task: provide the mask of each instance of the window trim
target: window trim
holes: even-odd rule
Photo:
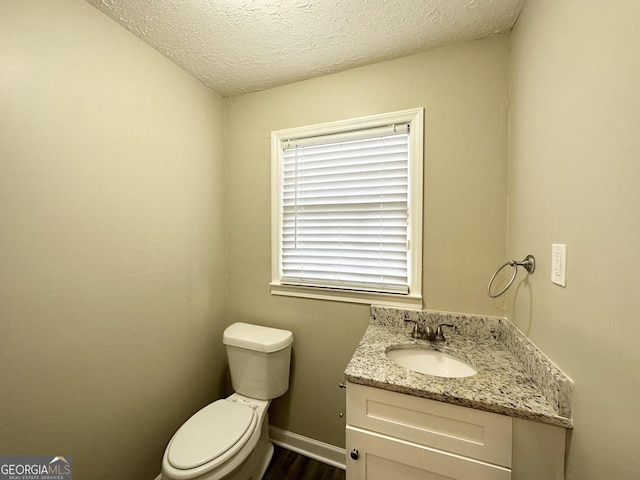
[[[422,308],[422,235],[423,213],[423,167],[424,107],[383,114],[275,131],[271,132],[271,271],[270,294],[319,299],[400,307]],[[281,267],[280,262],[282,213],[280,204],[282,192],[283,144],[290,139],[342,133],[357,130],[380,127],[395,123],[410,123],[409,146],[409,232],[410,261],[408,266],[409,294],[380,293],[345,290],[340,288],[287,285],[280,283]]]

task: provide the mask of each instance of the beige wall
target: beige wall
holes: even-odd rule
[[[277,427],[335,445],[344,446],[344,421],[337,415],[344,410],[344,391],[337,389],[344,370],[368,322],[368,306],[275,296],[269,294],[270,270],[270,131],[425,106],[424,295],[426,308],[460,312],[499,314],[502,303],[491,301],[485,294],[486,281],[506,252],[506,209],[507,35],[482,40],[264,91],[230,98],[227,103],[227,297],[228,321],[249,321],[293,330],[294,336],[292,381],[289,393],[272,404],[271,423]]]
[[[510,75],[509,250],[511,257],[532,253],[538,258],[538,270],[509,297],[509,317],[575,381],[574,408],[575,429],[571,434],[566,473],[569,480],[636,479],[640,473],[640,416],[637,411],[640,400],[640,298],[638,294],[640,262],[639,180],[640,176],[640,57],[637,50],[640,43],[640,3],[634,0],[577,2],[570,0],[529,0],[511,35]],[[551,243],[568,244],[567,288],[557,287],[550,282]]]
[[[224,290],[223,261],[223,100],[88,4],[80,0],[0,0],[0,454],[71,455],[76,479],[152,479],[159,473],[162,453],[171,434],[190,414],[223,392],[225,361],[220,344]]]

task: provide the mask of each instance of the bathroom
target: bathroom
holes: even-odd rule
[[[240,321],[291,330],[294,337],[290,390],[269,408],[272,428],[343,449],[345,393],[337,385],[369,321],[368,305],[270,295],[270,131],[424,106],[425,110],[423,309],[507,317],[573,380],[573,429],[567,440],[566,478],[570,480],[635,479],[640,473],[640,416],[640,363],[637,280],[640,257],[638,126],[640,119],[639,3],[626,0],[617,3],[528,0],[513,31],[253,93],[224,97],[207,88],[83,0],[0,2],[0,239],[0,339],[0,452],[4,455],[69,455],[78,479],[153,479],[158,475],[163,451],[173,432],[196,410],[228,393],[227,365],[221,337],[229,323]],[[485,293],[487,279],[505,259],[522,257],[534,253],[539,264],[534,276],[521,275],[507,294],[493,301]],[[567,244],[567,287],[550,283],[551,244]]]

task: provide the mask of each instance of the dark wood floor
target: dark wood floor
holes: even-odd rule
[[[277,446],[275,446],[273,458],[262,480],[345,480],[345,471],[304,456]]]

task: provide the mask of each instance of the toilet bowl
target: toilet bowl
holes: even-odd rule
[[[165,451],[163,458],[163,479],[172,480],[184,480],[191,479],[204,480],[233,479],[229,475],[241,466],[254,451],[258,457],[260,452],[256,448],[259,442],[268,443],[268,431],[267,410],[270,402],[252,399],[234,393],[230,397],[213,402],[196,413],[174,434]]]
[[[162,480],[259,480],[264,475],[273,453],[273,447],[268,437],[268,408],[272,399],[285,393],[288,388],[291,343],[293,339],[291,332],[282,330],[241,323],[236,323],[226,329],[223,341],[227,347],[232,383],[236,392],[224,399],[217,400],[198,411],[176,431],[165,450],[162,463]]]

